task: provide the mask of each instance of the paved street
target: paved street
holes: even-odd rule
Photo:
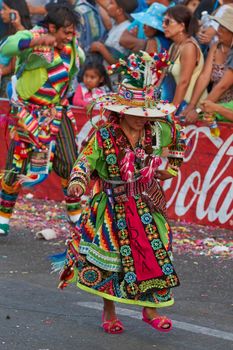
[[[233,350],[232,317],[232,261],[202,256],[180,255],[175,257],[177,271],[181,279],[182,285],[175,290],[176,305],[165,312],[174,320],[174,330],[168,334],[162,334],[155,331],[147,325],[140,321],[140,309],[123,304],[119,305],[119,315],[126,327],[126,333],[119,335],[105,335],[100,327],[101,317],[101,300],[78,290],[74,287],[70,287],[63,291],[57,289],[57,275],[50,275],[50,266],[47,257],[52,253],[60,251],[64,248],[62,242],[38,240],[34,238],[33,234],[23,226],[13,228],[9,237],[0,239],[0,350],[67,350],[71,349],[84,350],[117,350],[147,350],[151,349],[164,350]]]

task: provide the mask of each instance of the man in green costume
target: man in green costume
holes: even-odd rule
[[[9,231],[9,221],[21,186],[29,187],[39,183],[46,179],[52,168],[61,178],[68,211],[71,221],[75,222],[79,213],[79,206],[75,200],[66,195],[67,181],[74,162],[77,156],[77,150],[75,141],[76,127],[75,120],[67,99],[67,95],[72,85],[72,81],[78,71],[80,65],[84,60],[83,51],[78,47],[75,32],[80,18],[68,2],[51,5],[45,18],[39,25],[30,30],[21,31],[11,36],[1,45],[0,52],[4,55],[11,57],[17,56],[16,73],[12,80],[10,91],[14,122],[11,128],[10,135],[12,139],[8,154],[6,169],[1,183],[2,187],[0,202],[0,235],[7,235]]]

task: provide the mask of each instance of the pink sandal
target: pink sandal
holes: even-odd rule
[[[157,316],[157,317],[150,320],[148,318],[146,314],[145,308],[143,308],[142,315],[143,316],[142,320],[150,325],[157,330],[161,332],[167,332],[171,331],[172,327],[172,321],[168,318],[165,316]],[[168,327],[166,328],[163,326],[168,325]]]
[[[121,321],[117,319],[107,320],[105,320],[104,312],[103,310],[102,319],[102,327],[105,332],[111,334],[119,334],[123,332],[124,331],[124,327]]]

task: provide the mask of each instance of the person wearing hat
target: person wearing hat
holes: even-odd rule
[[[96,179],[93,194],[76,227],[76,231],[67,242],[67,249],[64,267],[60,274],[60,288],[64,287],[71,282],[76,283],[79,288],[104,299],[104,305],[102,319],[102,327],[105,332],[115,334],[123,332],[124,328],[115,311],[114,301],[142,307],[142,320],[158,331],[169,332],[172,328],[172,320],[157,313],[156,309],[172,305],[174,302],[171,289],[179,285],[179,280],[171,260],[171,230],[167,220],[165,199],[160,188],[158,179],[166,179],[176,176],[184,154],[185,140],[180,126],[174,122],[172,115],[176,108],[175,106],[160,100],[159,91],[156,87],[160,79],[161,71],[169,63],[166,52],[151,55],[142,51],[137,54],[133,54],[110,67],[120,71],[123,77],[117,93],[102,97],[97,102],[101,105],[102,115],[108,118],[108,122],[96,130],[75,163],[70,178],[68,189],[69,194],[80,199],[90,185],[90,178]],[[161,155],[163,147],[169,147],[168,167],[165,171],[157,169],[161,163]]]
[[[233,35],[232,20],[233,22],[233,7],[225,4],[220,15],[211,16],[211,18],[219,24],[218,33],[218,42],[210,48],[204,67],[196,83],[189,105],[183,113],[188,123],[193,123],[198,119],[197,102],[203,90],[208,86],[209,82],[214,83],[211,91],[205,99],[214,102],[223,103],[227,103],[233,100],[232,68],[230,68],[229,63],[231,60],[232,55]]]
[[[144,50],[147,52],[160,52],[162,48],[166,49],[170,49],[169,48],[171,42],[165,38],[163,33],[164,31],[162,24],[163,22],[163,16],[167,8],[167,7],[161,4],[156,2],[149,7],[146,12],[142,12],[133,14],[131,14],[132,18],[143,24],[143,27],[146,38],[145,46]]]
[[[219,98],[230,88],[233,83],[233,39],[232,42],[231,47],[227,56],[226,65],[225,63],[226,68],[223,76],[219,82],[212,90],[209,94],[208,97],[211,101],[218,101]],[[230,18],[231,21],[233,11],[231,11]],[[228,18],[228,23],[229,21],[229,16]],[[224,6],[221,7],[224,9]],[[231,7],[233,8],[232,4]],[[216,23],[218,23],[217,20]],[[229,28],[229,23],[228,26]]]
[[[232,6],[233,8],[233,5],[232,0],[225,0],[215,1],[215,3],[209,1],[210,5],[211,8],[205,8],[205,6],[203,6],[205,1],[202,0],[199,5],[195,12],[195,16],[196,18],[201,19],[201,15],[204,10],[211,14],[211,13],[217,16],[221,16],[222,11],[224,11],[224,7],[225,5]],[[202,44],[209,45],[214,42],[216,41],[216,39],[218,28],[218,23],[210,18],[209,25],[205,28],[201,27],[199,32],[197,36],[198,37],[198,41]]]
[[[134,19],[129,26],[123,33],[120,39],[120,44],[127,49],[134,52],[138,52],[140,50],[145,50],[146,44],[147,36],[144,31],[144,23],[141,22],[135,19]],[[167,7],[172,5],[173,1],[171,0],[146,0],[147,5],[147,9],[145,6],[140,12],[141,14],[144,12],[148,11],[148,7],[151,7],[154,3],[158,5],[166,6]],[[149,25],[150,21],[145,24]],[[157,16],[156,12],[155,11],[155,16]],[[166,45],[166,40],[164,44]],[[165,46],[162,47],[166,48]],[[159,12],[160,14],[160,9]],[[136,10],[135,13],[136,15]]]

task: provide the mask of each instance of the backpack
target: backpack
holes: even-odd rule
[[[84,0],[81,0],[76,2],[75,9],[80,15],[81,16],[82,26],[80,33],[79,42],[80,46],[84,49],[85,52],[87,52],[92,42],[97,41],[103,39],[105,33],[105,29],[103,24],[99,13],[97,8],[88,2]]]

